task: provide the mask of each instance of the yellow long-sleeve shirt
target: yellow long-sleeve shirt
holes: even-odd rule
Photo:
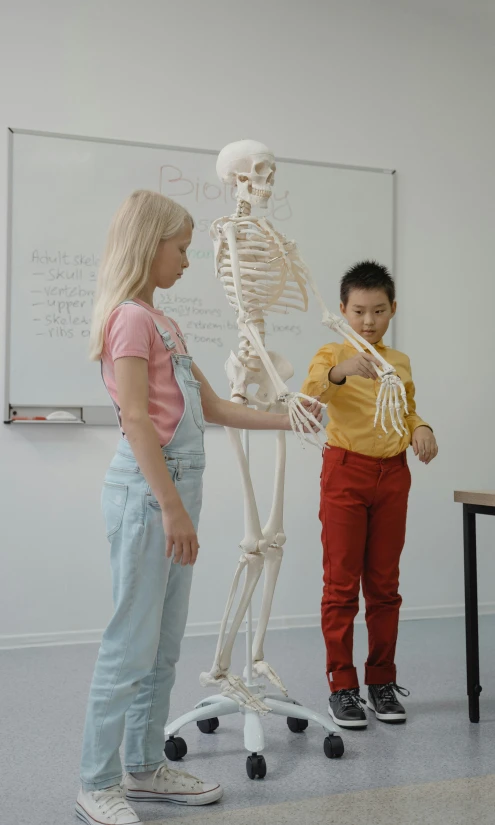
[[[327,431],[329,444],[362,454],[378,458],[388,458],[400,454],[410,445],[414,430],[420,426],[429,426],[416,414],[415,389],[412,378],[410,361],[407,355],[384,345],[382,340],[375,347],[385,360],[395,368],[405,387],[409,413],[403,417],[408,433],[401,436],[393,429],[387,410],[385,422],[388,433],[383,432],[380,420],[374,428],[376,404],[381,382],[350,375],[342,385],[335,385],[329,381],[328,374],[332,368],[356,354],[355,348],[347,340],[344,344],[330,343],[319,350],[311,362],[308,374],[301,391],[310,396],[319,396],[322,403],[326,404],[329,421]]]

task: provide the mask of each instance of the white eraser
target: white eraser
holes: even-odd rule
[[[55,411],[46,416],[47,420],[57,420],[64,421],[73,420],[77,420],[76,416],[66,411]]]

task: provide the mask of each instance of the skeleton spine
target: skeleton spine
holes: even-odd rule
[[[260,360],[259,356],[247,337],[240,329],[239,332],[239,343],[238,356],[240,361],[249,369],[255,369],[259,366]],[[250,319],[257,327],[259,333],[264,345],[265,339],[265,323],[263,311],[259,310],[250,312]]]
[[[252,210],[251,204],[245,201],[239,200],[237,204],[237,208],[236,210],[235,217],[238,218],[246,217],[251,215],[251,208]]]

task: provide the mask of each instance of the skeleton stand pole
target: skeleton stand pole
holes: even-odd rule
[[[252,600],[250,600],[246,616],[246,684],[248,688],[252,687],[253,675],[253,659],[252,654],[253,640],[252,617]],[[245,430],[243,432],[243,446],[248,466],[249,466],[249,431]]]
[[[264,735],[259,714],[247,709],[244,712],[244,743],[247,750],[257,754],[262,752],[264,748]],[[251,692],[259,692],[259,686],[253,681],[253,655],[252,651],[253,643],[252,614],[252,596],[246,614],[246,675],[245,684]],[[243,430],[243,446],[248,466],[249,466],[249,431]],[[246,567],[246,576],[248,571]]]

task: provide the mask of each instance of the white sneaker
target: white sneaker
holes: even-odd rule
[[[127,790],[127,798],[137,801],[166,801],[186,805],[204,805],[212,803],[220,799],[223,794],[223,788],[218,784],[208,784],[185,772],[169,768],[165,762],[154,773],[151,777],[142,779],[137,778],[133,775],[127,774],[124,780],[124,786]]]
[[[89,825],[141,825],[141,821],[133,809],[126,802],[122,785],[116,785],[111,787],[97,791],[80,791],[76,803],[76,813],[78,818]]]

